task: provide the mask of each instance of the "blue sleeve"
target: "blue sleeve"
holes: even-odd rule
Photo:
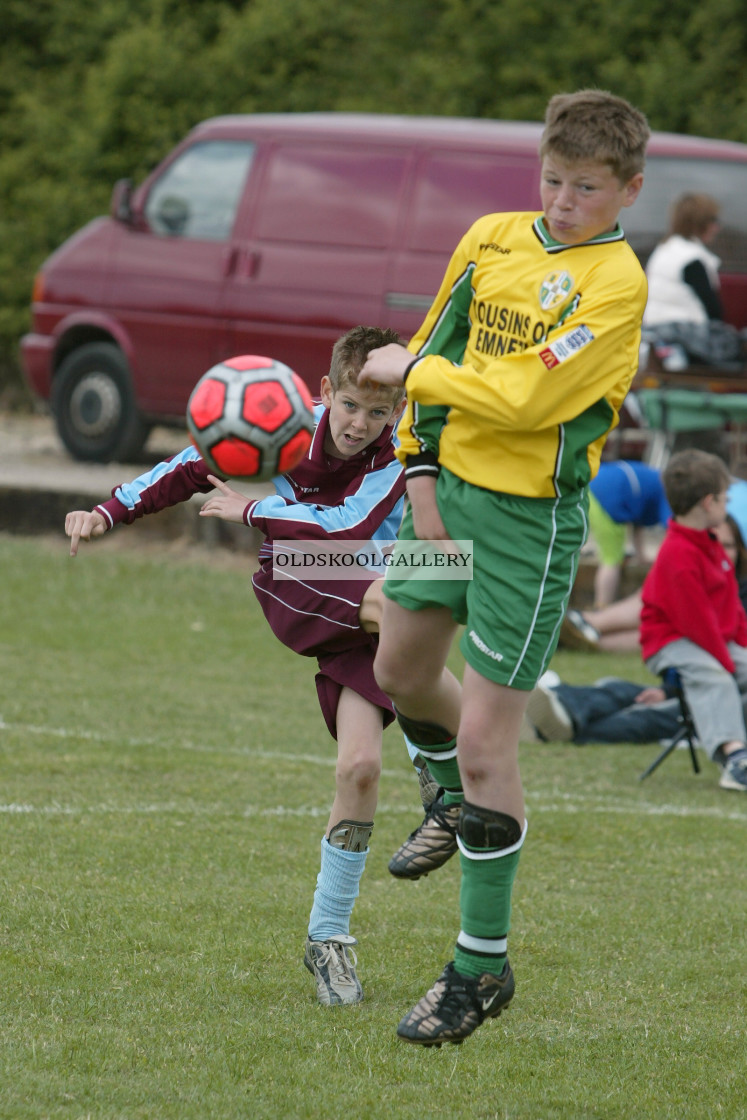
[[[258,500],[247,508],[246,521],[270,538],[364,540],[394,538],[402,516],[404,485],[402,469],[398,462],[392,461],[387,466],[364,475],[357,490],[338,505],[329,506],[289,501],[278,483],[278,493]]]
[[[202,476],[204,472],[204,492],[213,489],[212,484],[206,482],[206,472],[201,469],[205,464],[195,446],[189,446],[171,458],[161,462],[139,476],[131,482],[122,484],[113,491],[113,496],[129,509],[133,509],[145,500],[148,492],[157,493],[164,499],[164,506],[176,504],[194,494],[203,490]]]
[[[197,450],[191,446],[174,456],[158,464],[132,481],[118,486],[113,490],[111,498],[95,507],[106,518],[109,528],[118,523],[130,523],[147,514],[154,513],[187,500],[197,493],[206,493],[214,488],[208,480],[209,469]]]

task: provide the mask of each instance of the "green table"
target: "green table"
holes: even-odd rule
[[[636,395],[649,428],[661,436],[653,441],[649,453],[649,461],[654,465],[662,467],[670,455],[676,433],[730,429],[736,437],[733,441],[732,458],[737,457],[741,446],[741,425],[747,424],[747,391],[740,393],[735,392],[721,393],[703,390],[667,387],[637,389]]]

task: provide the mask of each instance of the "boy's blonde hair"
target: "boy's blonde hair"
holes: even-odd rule
[[[387,328],[356,326],[336,341],[333,347],[329,376],[332,389],[335,393],[347,385],[357,385],[357,378],[371,350],[393,343],[403,345],[400,337],[396,331]],[[404,399],[405,391],[404,386],[392,386],[376,385],[372,383],[365,387],[395,407]]]
[[[569,94],[563,93],[555,95],[548,103],[545,118],[545,126],[540,145],[540,156],[553,155],[567,163],[573,163],[590,160],[608,165],[622,184],[644,170],[646,146],[651,132],[646,117],[628,102],[604,90],[586,89]]]
[[[724,462],[716,455],[697,449],[687,449],[673,455],[663,472],[662,479],[667,499],[674,516],[681,516],[690,512],[698,502],[709,495],[716,495],[727,489],[730,483],[730,474]]]

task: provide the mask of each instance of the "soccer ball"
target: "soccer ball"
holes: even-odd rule
[[[314,430],[313,404],[307,385],[289,367],[269,357],[245,355],[225,360],[208,370],[197,383],[187,404],[187,425],[193,442],[212,471],[221,476],[264,481],[293,469],[308,451]]]

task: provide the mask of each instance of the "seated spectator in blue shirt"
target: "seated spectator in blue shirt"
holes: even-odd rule
[[[742,540],[747,542],[747,481],[740,478],[733,478],[727,492],[727,516],[733,519],[738,527]]]
[[[599,560],[594,583],[594,606],[598,608],[608,605],[616,599],[626,551],[628,527],[632,530],[632,541],[637,562],[644,563],[642,529],[658,526],[665,528],[671,516],[670,510],[658,470],[638,461],[619,460],[603,462],[597,475],[590,483],[590,530],[599,551]]]

